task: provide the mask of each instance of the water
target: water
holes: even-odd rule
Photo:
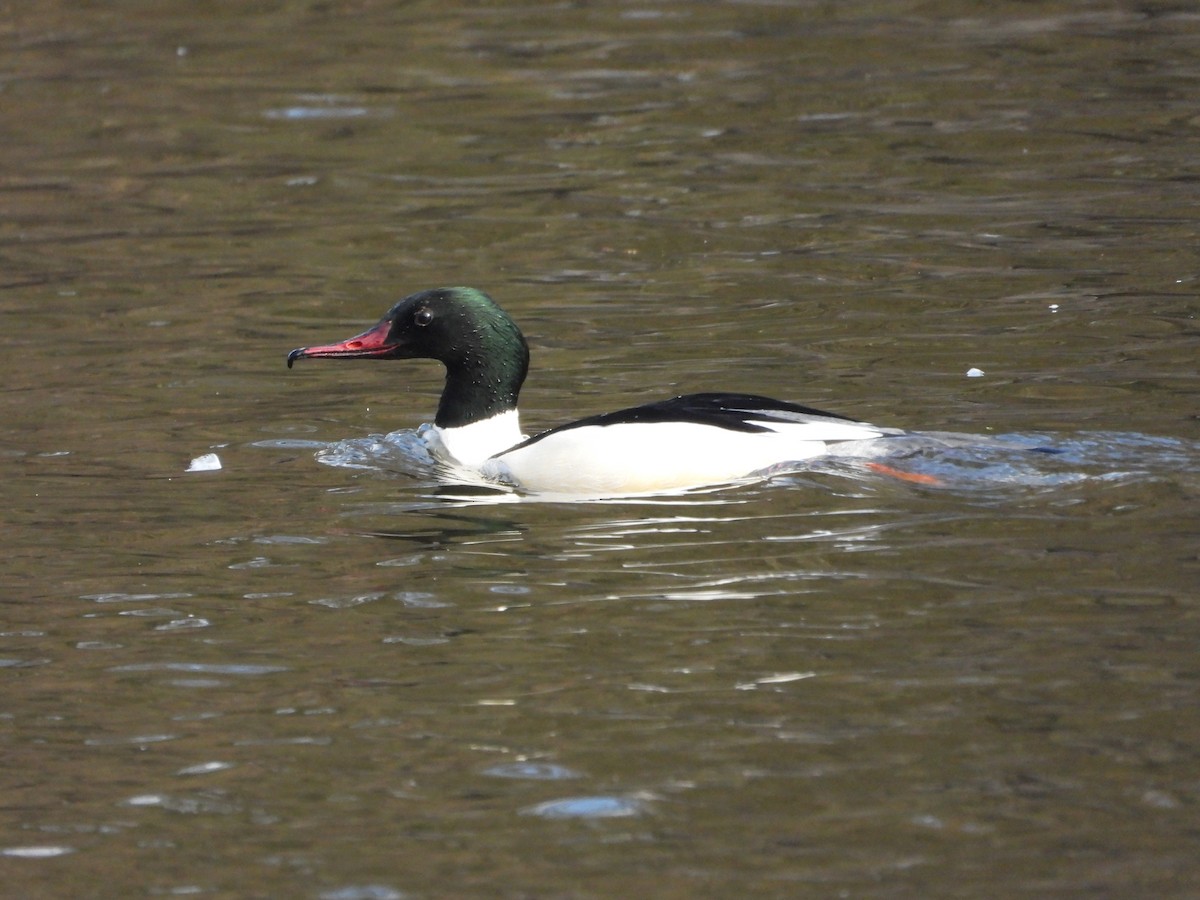
[[[0,878],[11,896],[439,897],[444,896],[1189,896],[1195,878],[1200,729],[1197,719],[1196,109],[1200,20],[1180,7],[731,4],[504,6],[317,4],[211,10],[162,2],[109,9],[36,4],[4,21],[0,311],[5,315],[5,542],[0,649],[4,764]],[[530,336],[534,368],[521,405],[527,430],[688,390],[750,390],[901,428],[1001,439],[905,456],[927,485],[833,464],[723,491],[607,503],[488,502],[445,495],[404,438],[434,410],[442,374],[429,362],[285,368],[290,348],[356,332],[406,292],[464,282],[489,290]],[[210,453],[222,468],[186,471]]]

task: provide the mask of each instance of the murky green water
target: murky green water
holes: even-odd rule
[[[1188,896],[1195,881],[1200,769],[1197,477],[1197,164],[1200,19],[1180,5],[1016,4],[263,4],[198,11],[191,3],[14,6],[0,17],[0,312],[4,313],[2,638],[0,881],[9,897],[303,897]],[[321,466],[315,447],[419,425],[434,409],[442,375],[432,363],[284,367],[289,348],[353,333],[404,293],[448,282],[487,288],[524,326],[535,354],[522,412],[528,429],[684,391],[718,388],[766,393],[905,428],[1038,437],[1071,453],[1047,458],[955,459],[941,488],[829,470],[668,502],[494,505],[446,502],[420,470]],[[206,452],[220,456],[221,471],[185,473]]]

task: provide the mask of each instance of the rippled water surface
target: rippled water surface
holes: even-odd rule
[[[0,312],[4,317],[3,537],[0,873],[6,897],[801,897],[1190,896],[1194,890],[1200,791],[1197,330],[1200,20],[1185,4],[959,3],[226,4],[153,3],[15,5],[0,18]],[[680,392],[723,389],[771,394],[882,424],[978,438],[904,456],[918,483],[850,464],[828,464],[727,490],[606,503],[502,502],[445,493],[410,442],[435,407],[442,373],[430,362],[284,365],[287,350],[361,331],[402,294],[448,283],[484,287],[523,325],[534,355],[522,416],[528,430]]]

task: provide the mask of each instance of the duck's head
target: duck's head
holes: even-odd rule
[[[495,356],[518,355],[528,356],[523,336],[512,319],[483,292],[472,288],[455,287],[429,290],[408,296],[397,303],[371,329],[338,343],[301,348],[291,351],[287,358],[289,369],[298,358],[399,359],[427,358],[441,361],[448,366],[470,364],[481,351]]]
[[[518,393],[528,370],[529,354],[527,344],[515,322],[483,292],[466,286],[428,290],[408,296],[394,305],[373,328],[339,343],[299,348],[287,355],[289,369],[297,359],[314,358],[360,359],[435,359],[445,364],[447,372],[446,387],[439,405],[436,423],[444,428],[463,425],[515,407]]]

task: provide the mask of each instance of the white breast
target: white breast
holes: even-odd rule
[[[455,463],[472,468],[477,468],[487,459],[522,442],[526,438],[520,431],[518,411],[510,410],[481,421],[455,428],[441,428],[431,425],[422,425],[418,432],[435,458],[448,463]]]

